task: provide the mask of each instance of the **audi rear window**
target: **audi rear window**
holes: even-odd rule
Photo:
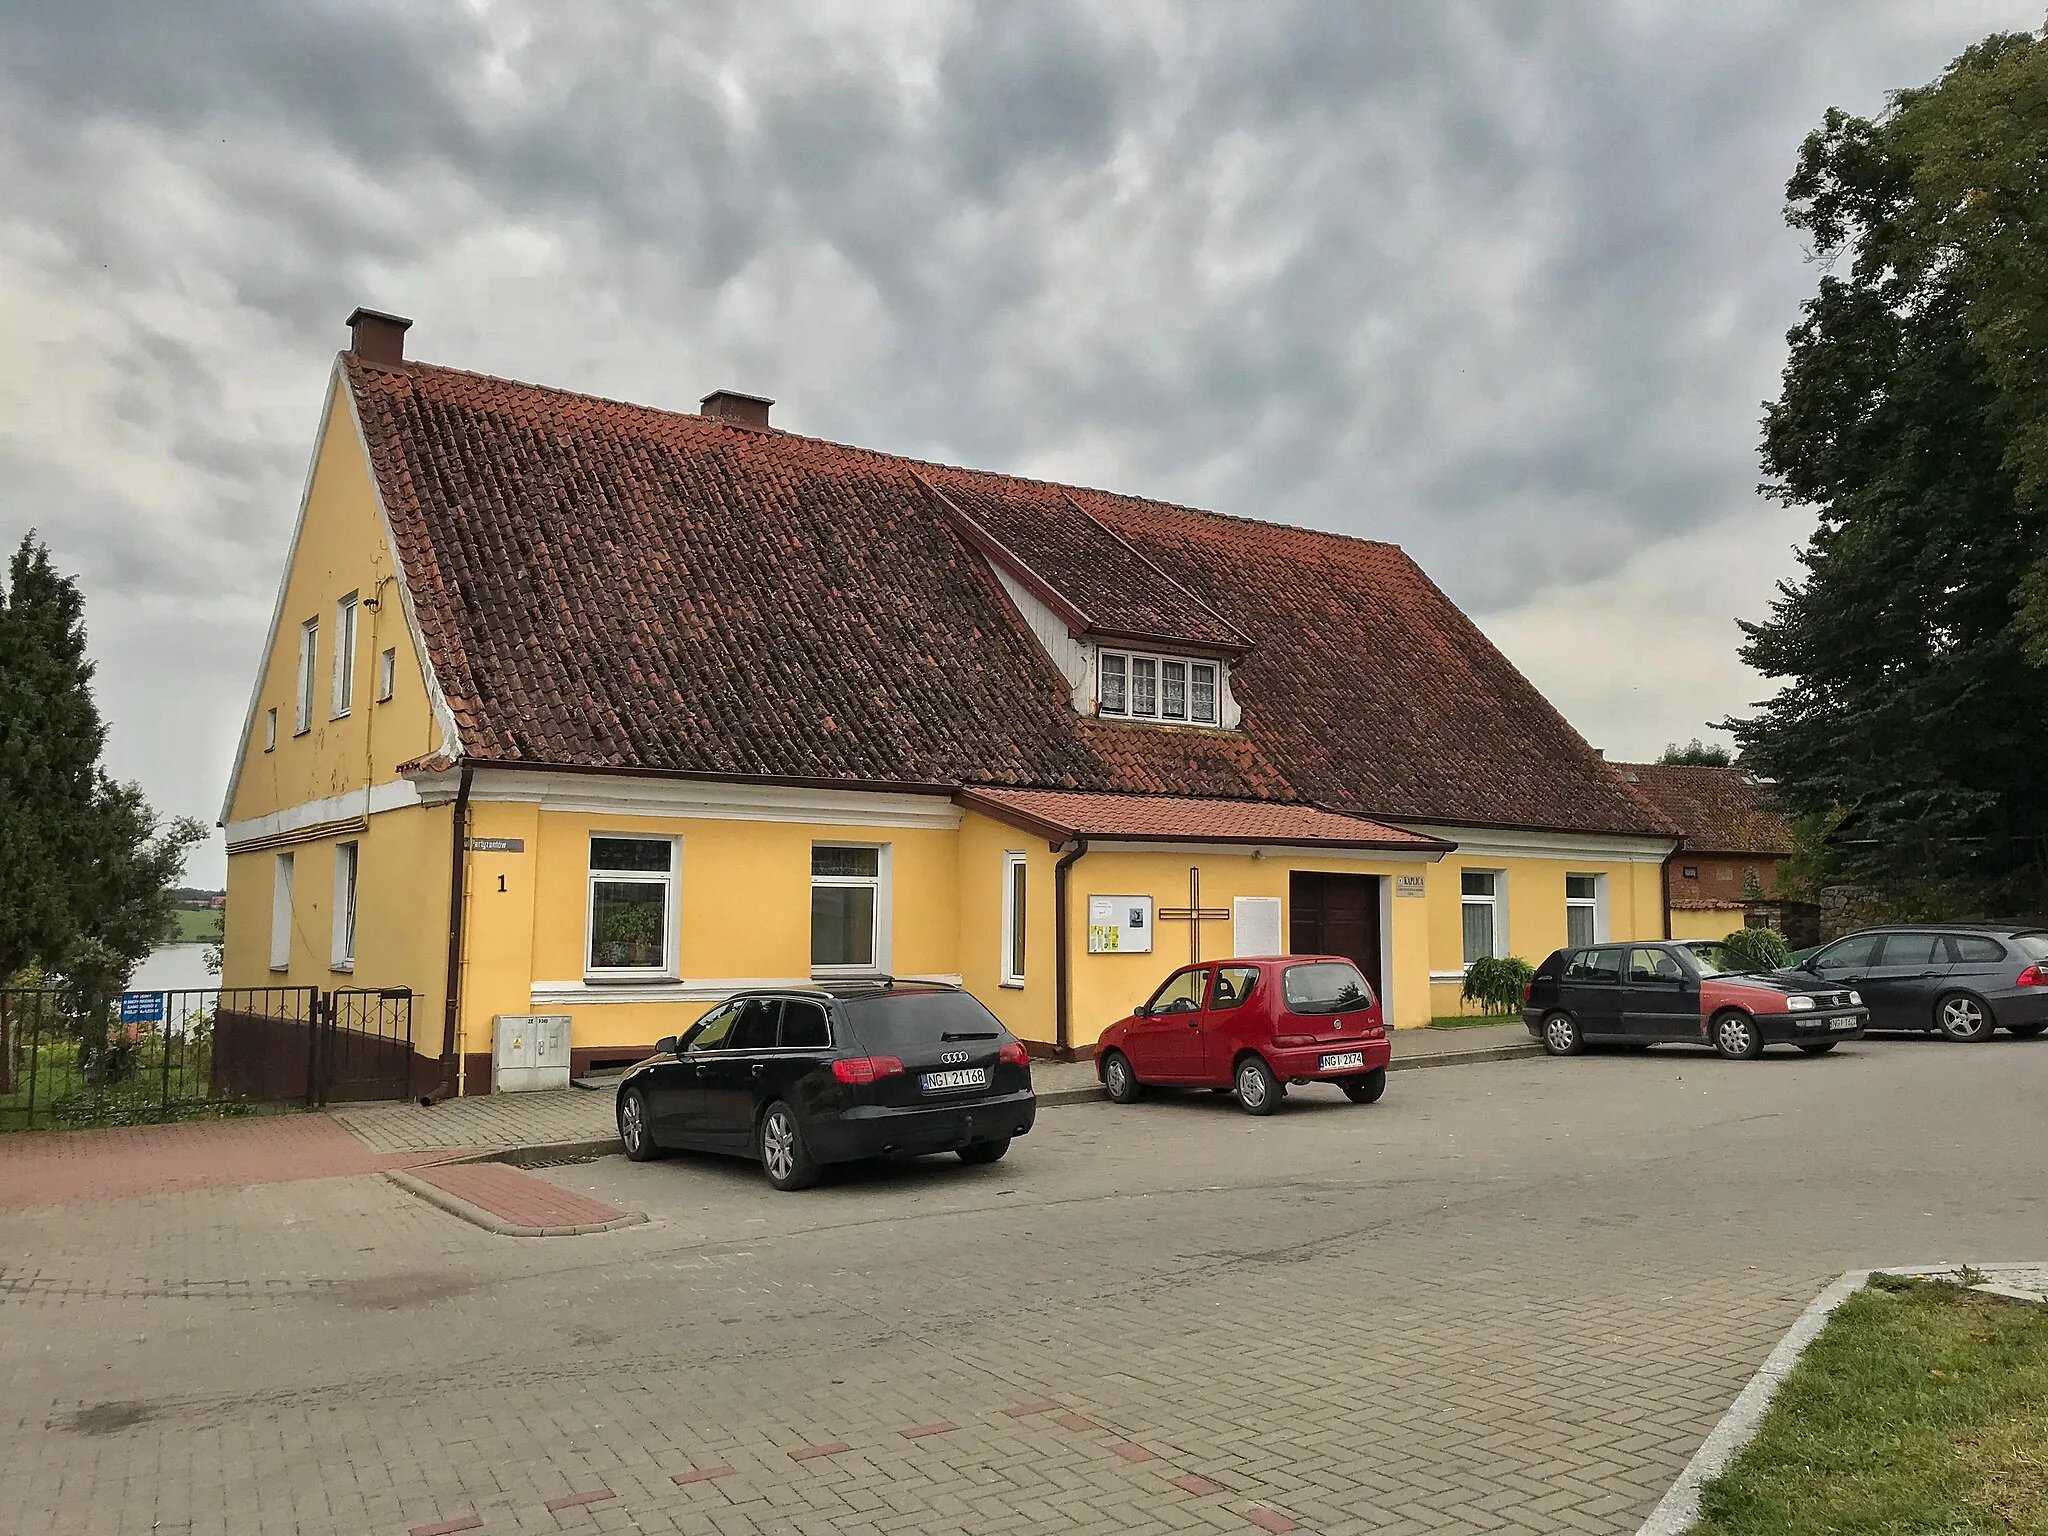
[[[1287,967],[1282,973],[1282,992],[1288,1011],[1299,1014],[1340,1013],[1368,1008],[1373,1001],[1369,985],[1359,971],[1347,962],[1321,961]]]
[[[1005,1034],[1001,1022],[975,998],[964,992],[880,992],[875,995],[841,999],[840,1008],[867,1051],[886,1055],[899,1047],[998,1040]]]

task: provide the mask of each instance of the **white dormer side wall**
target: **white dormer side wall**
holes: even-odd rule
[[[1235,698],[1231,683],[1229,663],[1218,660],[1219,709],[1219,723],[1223,728],[1233,730],[1238,729],[1241,721],[1241,710]]]
[[[1091,648],[1071,635],[1064,619],[992,561],[990,567],[1041,645],[1069,684],[1072,704],[1078,713],[1092,714],[1094,705],[1094,660]]]

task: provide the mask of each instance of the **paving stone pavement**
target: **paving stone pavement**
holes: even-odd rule
[[[607,1089],[564,1089],[456,1098],[428,1108],[412,1103],[376,1103],[339,1106],[327,1112],[378,1152],[394,1152],[460,1146],[496,1150],[593,1142],[615,1138],[614,1094]],[[1526,1029],[1518,1024],[1449,1029],[1401,1029],[1391,1033],[1396,1064],[1484,1055],[1506,1048],[1531,1045]],[[1041,1095],[1069,1094],[1097,1087],[1092,1061],[1061,1063],[1041,1061],[1033,1064],[1034,1086]]]
[[[1729,1063],[1680,1049],[1403,1074],[1375,1107],[1302,1092],[1278,1118],[1254,1121],[1204,1094],[1048,1115],[1002,1164],[970,1169],[948,1158],[844,1171],[804,1196],[774,1195],[745,1164],[695,1156],[637,1166],[611,1157],[542,1174],[566,1191],[651,1215],[646,1225],[541,1243],[492,1236],[366,1176],[12,1212],[0,1261],[0,1527],[51,1533],[407,1533],[419,1531],[859,1532],[1630,1532],[1784,1329],[1827,1278],[1848,1267],[2039,1252],[2048,1042],[1862,1045],[1829,1056]]]

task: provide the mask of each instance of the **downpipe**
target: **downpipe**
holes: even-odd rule
[[[1088,850],[1087,839],[1076,836],[1062,846],[1062,856],[1055,865],[1055,1033],[1054,1052],[1056,1060],[1069,1061],[1074,1057],[1069,1041],[1070,999],[1069,870]]]
[[[466,763],[461,770],[457,794],[453,805],[449,923],[440,1083],[419,1101],[424,1106],[431,1106],[455,1094],[458,1082],[457,1036],[466,885],[467,820],[474,768]]]

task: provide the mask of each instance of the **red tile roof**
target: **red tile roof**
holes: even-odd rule
[[[1190,797],[984,788],[961,789],[954,798],[961,804],[1059,843],[1072,836],[1130,840],[1315,845],[1414,851],[1448,851],[1455,845],[1399,828],[1306,805]]]
[[[661,411],[418,363],[385,366],[343,357],[430,661],[472,761],[829,781],[993,785],[1318,803],[1385,819],[1658,833],[1664,820],[1633,793],[1397,547],[918,461],[691,414]],[[1230,672],[1244,720],[1236,732],[1086,719],[979,550],[934,503],[928,484],[1019,533],[1033,509],[1081,508],[1105,536],[1036,544],[1033,554],[1106,624],[1151,625],[1250,644]],[[1172,579],[1155,587],[1112,568],[1116,540]]]
[[[1792,851],[1791,829],[1782,815],[1772,807],[1769,788],[1741,767],[1616,763],[1615,770],[1645,799],[1658,808],[1683,835],[1685,851],[1700,853],[1747,853],[1784,856]]]

